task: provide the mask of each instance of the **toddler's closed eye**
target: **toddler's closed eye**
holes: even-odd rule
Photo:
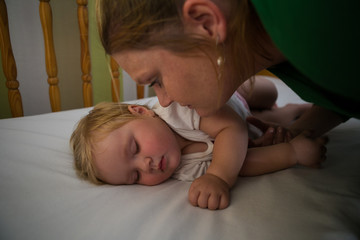
[[[136,140],[134,138],[131,144],[131,153],[135,155],[136,154],[140,151],[139,145],[138,144]]]

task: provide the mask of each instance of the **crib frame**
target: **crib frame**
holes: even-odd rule
[[[6,4],[4,0],[0,0],[0,47],[2,55],[2,64],[3,70],[6,80],[6,86],[8,90],[8,100],[12,117],[19,117],[24,116],[21,94],[19,90],[20,83],[17,79],[17,69],[11,43]],[[49,98],[52,112],[62,111],[61,104],[57,64],[55,50],[53,34],[53,24],[52,9],[50,4],[50,0],[39,0],[39,15],[41,22],[44,40],[47,81],[49,85]],[[80,33],[81,59],[80,65],[82,73],[81,79],[82,83],[82,87],[83,103],[84,107],[88,107],[93,106],[91,64],[91,60],[89,48],[89,31],[88,4],[88,0],[76,0],[78,6],[77,11],[79,30]],[[112,101],[119,101],[120,84],[119,80],[120,74],[118,65],[114,59],[110,57],[110,67],[112,74],[111,85]],[[144,90],[143,86],[137,86],[137,98],[144,98]]]

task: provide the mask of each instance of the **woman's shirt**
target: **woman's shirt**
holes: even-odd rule
[[[360,21],[359,17],[360,1],[356,0],[337,1],[319,0],[314,1],[308,0],[293,0],[289,1],[271,0],[251,0],[261,20],[264,27],[276,46],[289,61],[267,69],[280,78],[302,98],[307,101],[334,111],[346,117],[355,117],[360,118],[360,70],[360,32],[358,24]]]

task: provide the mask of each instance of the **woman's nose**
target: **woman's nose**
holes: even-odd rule
[[[171,98],[170,98],[164,90],[157,90],[155,91],[158,98],[159,102],[162,107],[166,107],[170,105],[172,102]]]

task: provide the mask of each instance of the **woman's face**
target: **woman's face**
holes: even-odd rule
[[[195,109],[200,116],[207,116],[212,114],[218,110],[231,96],[236,89],[225,82],[220,94],[220,87],[222,83],[218,83],[217,76],[214,65],[205,54],[194,56],[181,56],[160,48],[153,48],[148,50],[130,50],[121,52],[113,55],[113,57],[117,62],[130,76],[137,84],[142,85],[150,84],[154,89],[159,99],[160,104],[164,107],[168,106],[171,102],[175,101],[183,106],[187,106]]]

